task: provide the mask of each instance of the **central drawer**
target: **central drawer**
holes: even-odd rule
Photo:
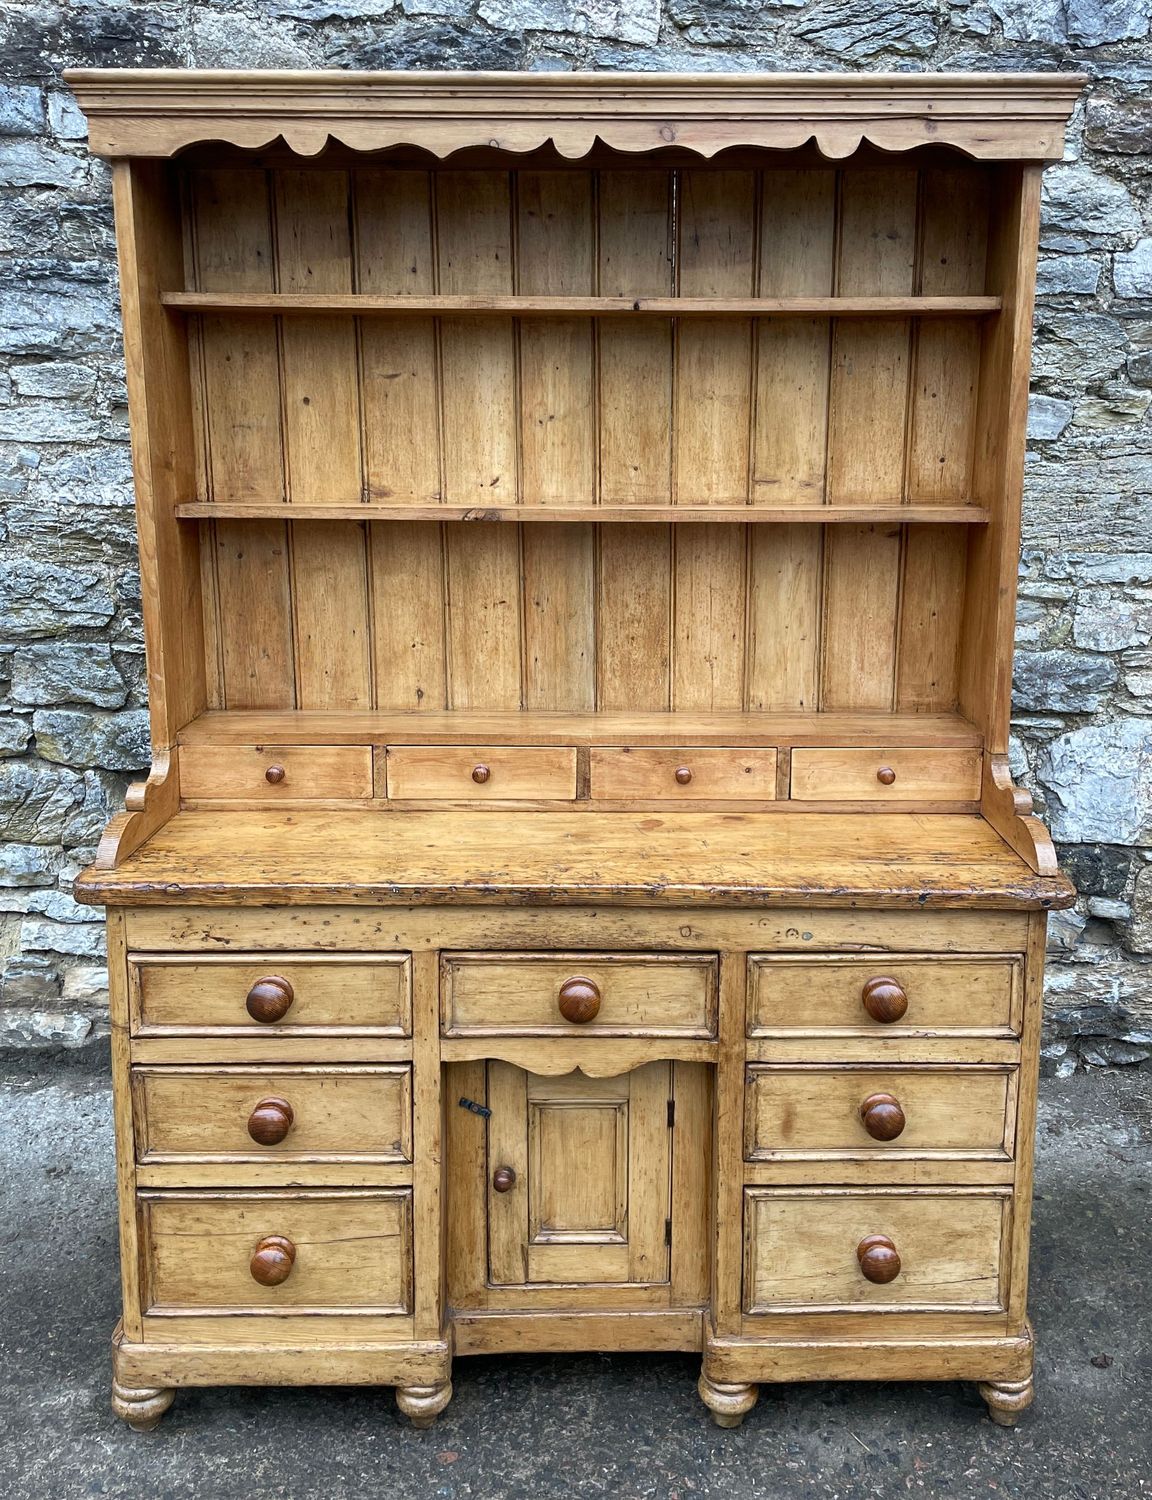
[[[773,749],[681,748],[620,746],[616,747],[593,747],[590,752],[590,786],[592,798],[603,800],[666,800],[691,802],[701,800],[775,800],[776,793],[777,750]]]
[[[394,799],[435,800],[573,800],[576,795],[576,751],[569,747],[541,747],[427,746],[388,746],[386,759],[387,797]]]
[[[339,1067],[335,1068],[136,1067],[131,1075],[138,1158],[143,1164],[197,1159],[234,1162],[281,1160],[286,1162],[354,1160],[395,1163],[411,1161],[411,1092],[408,1066]]]
[[[715,1034],[717,959],[709,955],[575,953],[543,954],[444,954],[441,972],[442,1015],[445,1035],[494,1034],[584,1034],[707,1037]]]
[[[1017,1070],[1007,1067],[974,1066],[844,1067],[761,1065],[747,1070],[745,1152],[749,1160],[777,1160],[809,1157],[912,1154],[927,1157],[940,1154],[1002,1160],[1012,1158]]]
[[[338,1192],[190,1193],[147,1193],[139,1195],[144,1273],[143,1306],[145,1313],[276,1311],[405,1313],[411,1309],[411,1191],[406,1189]]]

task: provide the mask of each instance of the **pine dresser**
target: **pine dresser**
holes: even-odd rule
[[[698,1351],[702,1400],[722,1427],[741,1422],[765,1381],[975,1380],[994,1420],[1010,1425],[1032,1399],[1033,1342],[1025,1308],[1045,914],[1073,899],[1047,835],[1007,770],[1011,661],[1041,166],[1057,157],[1081,80],[1070,75],[672,75],[75,71],[68,76],[113,175],[155,760],[77,883],[79,898],[108,907],[123,1312],[114,1337],[114,1410],[138,1429],[154,1426],[181,1385],[386,1384],[417,1427],[445,1409],[455,1357],[535,1351]]]

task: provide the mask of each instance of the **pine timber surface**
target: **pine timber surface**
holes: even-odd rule
[[[897,908],[1050,909],[1069,905],[1073,891],[1063,878],[1037,877],[980,817],[955,815],[802,816],[696,813],[677,809],[669,813],[581,814],[532,812],[519,816],[449,812],[181,812],[117,870],[84,872],[75,887],[81,900],[122,904],[310,904],[314,902],[556,904],[580,903],[880,906]]]

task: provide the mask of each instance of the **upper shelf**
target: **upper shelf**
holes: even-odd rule
[[[599,317],[641,314],[662,317],[790,317],[834,316],[875,317],[911,316],[928,317],[983,316],[1001,310],[1002,297],[988,296],[666,297],[462,295],[394,295],[195,291],[161,293],[162,305],[191,312],[351,313],[358,315],[421,315],[586,316]]]
[[[630,154],[677,147],[707,158],[734,147],[796,149],[812,141],[828,159],[843,159],[866,143],[895,153],[927,145],[954,147],[979,160],[1054,160],[1062,155],[1064,128],[1085,79],[1076,74],[711,74],[114,70],[74,69],[64,74],[90,124],[90,150],[109,157],[168,157],[198,143],[211,142],[258,150],[281,138],[292,152],[313,157],[334,140],[355,151],[379,151],[401,146],[422,148],[441,159],[470,146],[522,153],[550,144],[566,159],[584,158],[598,143]]]
[[[387,504],[371,500],[358,504],[300,504],[278,500],[257,503],[224,501],[182,503],[175,508],[177,518],[187,520],[221,519],[276,520],[383,520],[455,522],[640,523],[838,523],[862,525],[945,524],[986,524],[990,519],[990,510],[972,505],[925,504],[790,506],[740,505],[609,505],[527,504],[489,507],[440,504]]]

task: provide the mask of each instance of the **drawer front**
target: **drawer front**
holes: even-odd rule
[[[877,954],[866,957],[779,958],[763,955],[750,958],[749,1035],[758,1036],[785,1034],[798,1030],[833,1033],[902,1034],[927,1032],[1008,1035],[1018,1030],[1023,966],[1019,959],[1000,956],[950,956],[932,957]]]
[[[387,747],[387,794],[389,798],[437,800],[574,800],[576,793],[576,753],[573,748],[403,746]]]
[[[135,957],[130,966],[134,998],[134,1025],[138,1032],[164,1031],[306,1035],[318,1027],[401,1036],[410,1032],[410,964],[406,955],[304,958],[267,954],[216,960],[196,956],[168,960],[150,956]],[[258,1020],[255,1013],[281,1019]]]
[[[411,1193],[407,1189],[388,1191],[142,1194],[139,1198],[145,1272],[144,1312],[347,1311],[402,1313],[411,1309]],[[254,1275],[253,1259],[259,1253],[257,1268],[264,1278],[286,1272],[278,1284],[265,1284]]]
[[[775,800],[777,753],[774,749],[627,747],[593,747],[590,753],[590,785],[592,798],[607,800],[669,800],[690,802],[696,800]]]
[[[891,748],[885,749],[797,749],[792,752],[791,797],[797,800],[828,801],[975,801],[980,797],[981,753],[978,749]]]
[[[144,1163],[189,1159],[239,1161],[282,1160],[286,1162],[364,1160],[393,1163],[411,1161],[411,1115],[410,1072],[406,1066],[329,1068],[135,1068],[131,1076],[138,1157]]]
[[[750,1313],[793,1311],[957,1310],[998,1311],[1004,1307],[1010,1189],[903,1190],[757,1189],[745,1191],[745,1310]],[[876,1275],[896,1274],[887,1281],[871,1281],[865,1269]],[[882,1236],[891,1248],[875,1244]]]
[[[567,954],[451,954],[442,959],[442,999],[444,1024],[447,1035],[490,1034],[576,1034],[678,1036],[707,1037],[715,1032],[717,960],[710,956]],[[562,1001],[571,1013],[596,1012],[586,1021],[569,1021],[560,1009]]]
[[[1001,1160],[1011,1159],[1014,1131],[1016,1070],[1005,1067],[936,1068],[919,1067],[835,1068],[764,1065],[748,1069],[746,1095],[746,1155],[754,1161],[833,1156],[929,1156],[941,1154]]]
[[[180,782],[182,796],[191,799],[249,799],[272,800],[316,799],[370,799],[373,795],[372,755],[371,746],[257,745],[187,745],[180,748]]]

